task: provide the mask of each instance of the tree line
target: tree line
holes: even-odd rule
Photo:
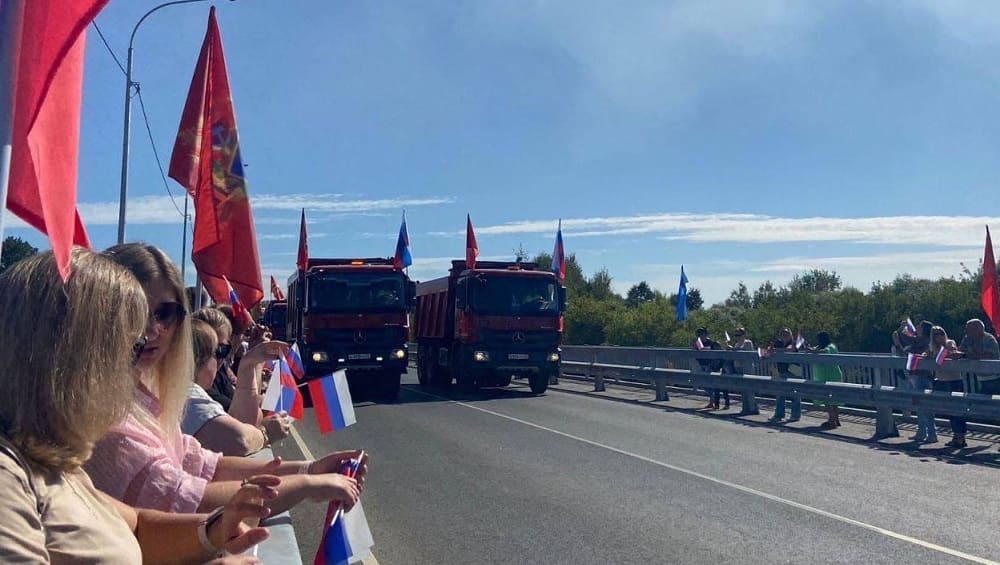
[[[755,344],[766,345],[774,340],[778,331],[787,327],[814,343],[817,331],[828,331],[841,351],[889,352],[892,334],[908,316],[916,324],[925,319],[943,327],[951,338],[961,340],[967,319],[980,318],[991,328],[980,305],[981,265],[974,273],[966,267],[958,278],[920,279],[902,273],[890,282],[877,282],[866,292],[843,284],[837,272],[815,269],[795,275],[785,286],[766,281],[752,291],[741,281],[724,301],[706,307],[698,288],[688,288],[688,319],[682,323],[676,320],[677,293],[667,294],[653,288],[645,281],[634,284],[623,297],[612,290],[612,276],[603,268],[586,277],[575,256],[570,254],[567,258],[566,284],[569,298],[565,321],[564,343],[571,345],[598,345],[688,347],[697,328],[706,327],[713,338],[722,341],[725,331],[732,335],[735,327],[744,326]],[[551,256],[543,252],[532,259],[543,268],[550,268]]]

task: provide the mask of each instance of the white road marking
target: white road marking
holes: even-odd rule
[[[862,528],[899,540],[955,557],[984,565],[1000,565],[999,562],[953,549],[850,518],[738,484],[644,456],[525,420],[462,402],[410,388],[410,390],[423,395],[442,400],[473,410],[488,414],[619,454],[743,492],[821,516]]]
[[[293,425],[289,428],[291,436],[307,460],[314,460],[315,457]]]

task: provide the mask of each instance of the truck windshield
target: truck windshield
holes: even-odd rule
[[[325,273],[310,279],[309,287],[309,309],[315,312],[377,312],[400,311],[404,309],[404,287],[402,274],[358,273]]]
[[[558,301],[557,288],[554,280],[536,277],[495,276],[479,279],[472,287],[471,305],[475,312],[487,315],[558,315]]]

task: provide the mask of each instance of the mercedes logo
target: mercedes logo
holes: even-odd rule
[[[520,331],[514,331],[512,338],[513,343],[518,344],[524,343],[526,338],[524,333]]]
[[[356,330],[354,334],[354,338],[353,339],[355,343],[361,344],[366,342],[367,338],[366,334],[364,330]]]

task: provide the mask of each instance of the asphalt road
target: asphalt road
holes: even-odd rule
[[[358,424],[345,431],[321,437],[309,413],[297,430],[313,454],[361,446],[371,453],[369,480],[363,500],[376,543],[375,554],[380,564],[535,563],[976,563],[1000,562],[1000,491],[997,487],[1000,470],[981,465],[907,456],[861,444],[691,414],[555,391],[536,397],[520,385],[473,395],[429,390],[407,383],[397,404],[357,404]],[[325,506],[307,503],[292,511],[303,556],[310,563],[318,542]],[[293,441],[275,450],[288,457],[299,456]]]

